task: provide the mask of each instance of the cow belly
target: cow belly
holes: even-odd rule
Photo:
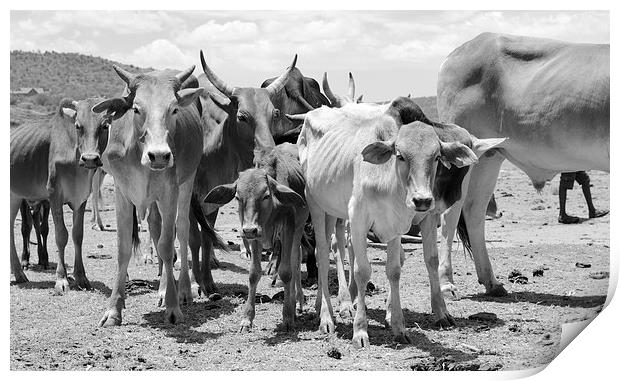
[[[339,182],[329,184],[313,184],[307,183],[306,192],[310,194],[314,201],[329,215],[339,218],[348,218],[348,206],[352,191],[352,186],[353,185]]]

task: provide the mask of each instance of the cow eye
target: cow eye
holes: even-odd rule
[[[280,116],[280,110],[278,109],[274,109],[273,112],[273,117],[275,118],[279,118]]]
[[[265,200],[269,199],[270,195],[269,194],[266,194],[263,196],[263,200]]]
[[[140,115],[140,112],[137,107],[133,106],[135,107],[132,108],[135,114]]]
[[[238,201],[240,201],[240,199],[238,195],[235,195],[234,198]]]
[[[81,130],[82,128],[82,126],[78,123],[76,121],[75,126],[76,130]]]
[[[243,113],[238,113],[237,115],[237,119],[240,121],[245,122],[247,122],[247,116]]]
[[[399,159],[397,160],[403,161],[405,160],[403,156],[399,153],[395,156]]]
[[[101,128],[105,130],[109,128],[110,124],[109,122],[105,122],[101,124]]]
[[[172,111],[172,115],[176,115],[177,114],[179,110],[178,108],[174,108]]]

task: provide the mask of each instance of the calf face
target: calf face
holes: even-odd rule
[[[145,74],[134,75],[114,65],[115,72],[126,82],[130,94],[123,98],[115,98],[107,100],[93,107],[93,111],[98,112],[105,111],[115,119],[119,118],[132,109],[134,127],[142,149],[141,164],[156,172],[170,168],[174,165],[174,157],[172,151],[173,138],[169,133],[171,128],[176,125],[178,112],[183,107],[190,105],[202,92],[203,88],[192,88],[180,89],[181,84],[189,77],[194,70],[193,66],[177,75],[168,77]]]
[[[477,162],[477,157],[471,149],[462,143],[457,142],[445,143],[440,141],[432,126],[421,122],[414,122],[401,127],[395,139],[388,141],[380,141],[370,144],[363,149],[362,156],[365,161],[375,164],[384,164],[395,155],[395,174],[400,182],[405,186],[407,192],[406,199],[407,206],[419,212],[423,212],[433,209],[435,202],[432,190],[436,173],[438,161],[449,168],[453,164],[459,167],[467,166]]]
[[[205,198],[204,202],[219,204],[226,204],[234,198],[238,201],[238,213],[242,229],[241,236],[248,240],[262,239],[263,229],[273,218],[278,209],[284,206],[297,207],[303,207],[305,203],[301,196],[288,187],[277,182],[262,169],[252,168],[240,173],[238,180],[234,183],[223,185],[213,188]]]

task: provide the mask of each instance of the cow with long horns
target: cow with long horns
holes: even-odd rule
[[[124,304],[126,275],[133,244],[138,244],[136,232],[138,217],[143,220],[148,207],[153,208],[148,216],[154,215],[158,220],[153,225],[158,226],[159,237],[154,237],[155,246],[160,259],[164,265],[159,292],[160,302],[164,301],[166,309],[164,317],[165,322],[175,324],[184,318],[178,304],[191,302],[192,298],[187,258],[188,251],[190,202],[194,180],[203,149],[203,133],[197,101],[204,88],[185,88],[184,84],[192,74],[194,66],[180,73],[167,70],[135,75],[114,65],[115,70],[127,86],[124,97],[108,99],[93,107],[94,112],[104,112],[116,121],[110,133],[109,149],[103,157],[105,170],[115,178],[115,184],[118,254],[118,264],[116,278],[109,300],[109,306],[100,321],[101,326],[121,325]],[[181,270],[177,287],[173,274],[173,264],[175,229],[180,245]]]

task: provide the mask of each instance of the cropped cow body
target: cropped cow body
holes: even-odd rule
[[[451,244],[458,224],[467,248],[471,246],[479,282],[484,285],[488,294],[499,296],[507,293],[494,275],[485,244],[484,215],[503,161],[507,158],[529,176],[535,188],[539,190],[558,173],[592,169],[610,172],[610,95],[609,88],[610,68],[609,45],[567,43],[553,40],[485,33],[464,44],[450,54],[440,69],[437,91],[437,104],[440,118],[446,122],[458,124],[479,138],[508,137],[508,141],[499,148],[486,154],[474,168],[464,183],[464,199],[452,207],[444,216],[445,223],[442,235],[440,276],[443,290],[458,296],[452,279]]]
[[[68,235],[63,216],[63,205],[68,204],[73,211],[73,220],[72,235],[75,251],[74,277],[76,287],[83,289],[91,288],[86,276],[82,258],[83,224],[85,205],[91,190],[92,177],[95,169],[101,166],[101,155],[106,147],[110,122],[110,118],[93,113],[90,109],[102,99],[90,98],[82,101],[63,100],[57,112],[49,118],[26,123],[11,129],[11,145],[10,158],[11,178],[10,182],[11,192],[10,204],[11,216],[11,266],[17,282],[28,282],[17,256],[14,240],[13,226],[16,215],[23,200],[34,201],[49,200],[55,227],[55,234],[58,251],[57,277],[55,287],[56,292],[62,293],[69,290],[69,285],[64,258]]]
[[[353,342],[356,347],[368,346],[365,300],[366,285],[370,277],[370,264],[366,255],[366,235],[371,228],[380,240],[388,243],[386,270],[391,287],[386,308],[386,319],[397,339],[402,342],[411,342],[404,329],[399,293],[400,268],[404,259],[400,237],[409,230],[412,222],[421,224],[424,244],[424,255],[431,286],[432,309],[440,325],[453,325],[453,320],[448,313],[439,287],[436,230],[439,214],[460,197],[460,182],[467,171],[467,167],[477,161],[475,150],[479,154],[501,140],[481,141],[472,137],[464,130],[454,125],[443,125],[429,121],[418,106],[409,99],[400,97],[385,105],[349,104],[339,109],[322,108],[308,113],[298,141],[300,159],[306,180],[306,198],[313,220],[317,242],[320,293],[317,297],[317,311],[321,314],[320,330],[333,333],[334,326],[327,282],[328,241],[335,218],[350,219],[351,241],[355,262],[352,266],[356,288],[352,290],[358,300],[354,322]]]
[[[278,146],[264,156],[255,168],[245,170],[239,174],[239,178],[234,183],[217,186],[205,197],[205,202],[220,204],[225,204],[236,198],[238,202],[238,208],[242,237],[246,246],[250,248],[251,260],[249,279],[249,290],[241,324],[241,331],[250,330],[255,314],[255,297],[257,284],[261,276],[261,258],[262,248],[271,248],[275,251],[280,248],[280,261],[277,272],[284,283],[283,323],[287,330],[292,327],[295,315],[295,305],[297,300],[301,311],[303,303],[303,295],[300,276],[301,242],[305,223],[309,213],[303,197],[305,184],[297,157],[290,154],[285,147]]]

